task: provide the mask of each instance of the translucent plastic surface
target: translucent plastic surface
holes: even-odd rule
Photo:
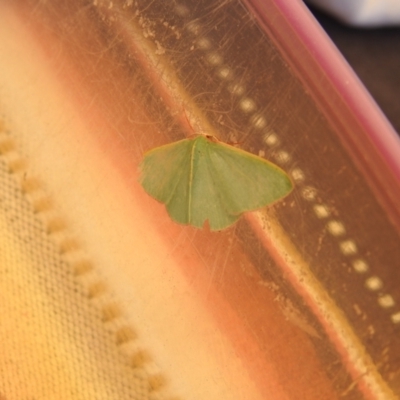
[[[244,380],[248,378],[250,398],[287,399],[387,399],[400,395],[400,221],[398,203],[400,196],[399,169],[399,142],[382,115],[300,2],[271,0],[249,2],[231,1],[65,1],[40,2],[31,0],[8,6],[36,43],[65,96],[87,127],[89,139],[64,135],[65,143],[82,141],[81,148],[97,148],[106,164],[111,166],[119,183],[130,193],[121,202],[134,204],[126,216],[126,231],[143,228],[130,242],[131,265],[124,266],[133,274],[118,295],[128,310],[127,292],[142,293],[142,304],[156,302],[171,333],[190,324],[190,336],[168,336],[152,327],[164,355],[171,351],[169,370],[184,370],[185,356],[212,358],[229,386],[229,379],[246,393]],[[247,214],[232,227],[220,232],[177,225],[169,219],[164,207],[146,195],[138,183],[138,166],[145,150],[193,135],[193,131],[211,135],[273,161],[290,174],[296,189],[285,199],[262,211]],[[173,309],[166,305],[180,289],[187,286],[192,304],[198,304],[203,314],[190,304],[191,319],[175,316],[187,305],[178,295]],[[184,346],[184,340],[192,342],[196,336],[209,347],[204,354]],[[167,285],[171,278],[171,291],[164,302],[156,281]],[[173,383],[195,393],[188,378],[178,384],[170,371]],[[134,258],[143,247],[141,239],[150,245],[145,258]],[[143,285],[141,271],[151,270],[155,274]],[[171,354],[179,353],[179,342],[183,345],[180,367]],[[215,334],[204,335],[206,320],[215,328]],[[97,182],[107,190],[107,178],[98,173]],[[164,271],[158,258],[173,264],[172,270]],[[152,314],[135,324],[151,326]],[[72,179],[64,181],[72,194],[76,189]],[[177,274],[183,283],[176,283],[169,274]],[[68,155],[73,170],[75,153]],[[110,269],[110,275],[119,275],[118,268]],[[76,213],[80,201],[76,191]],[[112,212],[101,217],[114,219]],[[104,248],[99,242],[99,259]],[[209,377],[203,369],[200,376]]]

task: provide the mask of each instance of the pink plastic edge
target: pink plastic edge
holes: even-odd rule
[[[315,60],[323,69],[326,75],[335,86],[365,131],[369,141],[373,143],[378,152],[382,155],[391,171],[400,184],[400,139],[386,117],[342,55],[302,1],[284,0],[268,0],[273,2],[282,15],[289,23],[293,30]],[[266,0],[252,0],[253,4],[266,4]],[[257,7],[260,13],[263,7]],[[265,20],[268,20],[268,16],[264,14]]]

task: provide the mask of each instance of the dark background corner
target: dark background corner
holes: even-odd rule
[[[400,28],[376,28],[374,29],[354,28],[344,25],[313,7],[308,6],[311,11],[357,74],[366,87],[385,114],[397,132],[400,133]]]

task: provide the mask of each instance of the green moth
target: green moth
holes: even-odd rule
[[[255,155],[218,141],[211,136],[199,135],[194,138],[185,139],[153,149],[146,153],[141,164],[141,183],[146,192],[155,199],[165,204],[168,213],[173,220],[182,224],[189,224],[201,229],[207,219],[211,230],[221,230],[235,223],[244,212],[259,209],[276,201],[289,194],[293,187],[292,182],[286,173],[277,166]]]

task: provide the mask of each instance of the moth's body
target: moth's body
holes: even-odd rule
[[[152,197],[165,204],[169,214],[175,221],[184,224],[189,224],[201,228],[207,219],[212,230],[224,229],[235,222],[243,212],[258,209],[281,198],[290,192],[292,188],[292,184],[287,174],[278,167],[260,157],[220,142],[209,136],[199,135],[190,139],[186,139],[153,149],[147,153],[141,165],[142,171],[142,184],[144,188]]]

